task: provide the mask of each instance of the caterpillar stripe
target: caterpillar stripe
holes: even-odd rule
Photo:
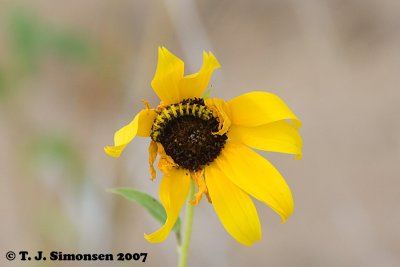
[[[186,99],[178,103],[170,105],[164,108],[157,116],[152,126],[150,135],[153,141],[159,141],[160,134],[168,123],[172,120],[184,116],[190,116],[199,118],[203,120],[207,121],[213,118],[212,112],[206,107],[203,99],[196,98],[192,99]]]

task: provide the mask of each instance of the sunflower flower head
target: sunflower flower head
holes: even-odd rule
[[[197,186],[197,192],[191,203],[197,205],[204,194],[212,205],[225,229],[239,242],[245,245],[250,245],[261,238],[261,226],[255,206],[250,196],[266,204],[282,217],[282,223],[292,214],[294,205],[290,189],[281,175],[270,162],[250,148],[290,154],[301,157],[302,140],[298,132],[301,124],[295,115],[278,96],[265,92],[250,92],[227,101],[215,98],[203,99],[201,97],[207,87],[212,74],[220,65],[212,53],[203,52],[203,65],[197,73],[184,76],[184,62],[163,47],[158,49],[158,65],[151,86],[160,99],[160,104],[154,109],[145,101],[145,106],[130,123],[116,132],[114,136],[114,146],[105,146],[105,151],[109,156],[118,157],[124,149],[136,136],[150,137],[149,152],[150,175],[154,180],[157,174],[154,165],[158,157],[158,167],[163,173],[159,191],[160,199],[166,211],[167,219],[164,225],[153,234],[145,234],[145,238],[151,242],[161,242],[165,240],[175,223],[188,195],[191,179]]]

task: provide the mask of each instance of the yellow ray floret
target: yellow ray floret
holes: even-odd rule
[[[281,175],[270,162],[246,146],[229,140],[226,144],[220,155],[215,161],[218,167],[223,171],[230,181],[243,190],[257,199],[263,202],[280,215],[283,223],[292,213],[294,208],[291,190]],[[210,190],[211,199],[212,195]]]
[[[123,127],[115,133],[114,138],[114,146],[106,146],[104,149],[107,154],[114,157],[119,157],[122,152],[128,143],[129,143],[137,136],[147,137],[150,136],[151,128],[153,122],[157,115],[154,109],[145,109],[141,110],[129,124]]]
[[[155,75],[151,84],[153,89],[160,99],[163,104],[168,105],[177,103],[185,99],[201,97],[208,84],[214,70],[221,66],[215,57],[211,52],[203,52],[203,64],[200,70],[196,73],[184,76],[184,65],[183,61],[174,55],[164,47],[160,47],[158,50],[158,63]]]
[[[257,212],[252,200],[244,191],[230,181],[230,180],[226,175],[224,169],[222,169],[216,164],[212,163],[206,170],[206,181],[213,207],[226,231],[239,242],[248,246],[261,239],[261,226]]]
[[[215,69],[220,68],[220,64],[215,57],[211,52],[208,53],[204,51],[203,54],[203,64],[199,72],[189,75],[185,76],[181,81],[180,85],[181,89],[181,100],[191,98],[197,98],[201,97],[208,85],[212,74]]]
[[[251,127],[245,127],[234,125],[230,127],[228,135],[231,139],[245,144],[253,148],[268,151],[292,154],[296,155],[295,159],[300,159],[302,155],[302,139],[296,128],[291,124],[284,120],[283,120],[259,126]]]
[[[167,215],[167,219],[164,225],[160,229],[153,233],[144,235],[145,239],[153,243],[161,242],[165,240],[173,227],[179,215],[181,209],[185,201],[189,191],[190,181],[189,173],[184,170],[180,169],[174,169],[170,171],[168,175],[164,175],[162,179],[159,191],[160,198],[162,205],[163,205]]]
[[[250,93],[243,94],[229,101],[228,102],[230,113],[230,117],[232,124],[241,126],[250,127],[258,126],[281,120],[292,120],[295,127],[298,129],[301,125],[300,121],[283,101],[277,96],[273,94],[265,92],[248,92]]]

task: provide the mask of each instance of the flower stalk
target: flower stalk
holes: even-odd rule
[[[187,265],[190,242],[192,230],[194,211],[194,207],[195,205],[191,203],[194,197],[195,188],[194,183],[195,182],[191,181],[189,194],[188,197],[185,210],[184,228],[183,231],[183,239],[182,244],[178,247],[179,257],[179,267],[186,267]]]

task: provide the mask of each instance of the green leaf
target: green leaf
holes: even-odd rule
[[[108,191],[119,195],[131,201],[133,201],[139,204],[143,207],[157,220],[162,224],[164,224],[167,218],[166,212],[165,212],[164,208],[160,202],[151,196],[143,192],[137,190],[133,188],[123,187],[125,188],[113,188],[108,190]],[[179,216],[173,228],[175,233],[179,244],[180,242],[180,233],[181,221]]]

